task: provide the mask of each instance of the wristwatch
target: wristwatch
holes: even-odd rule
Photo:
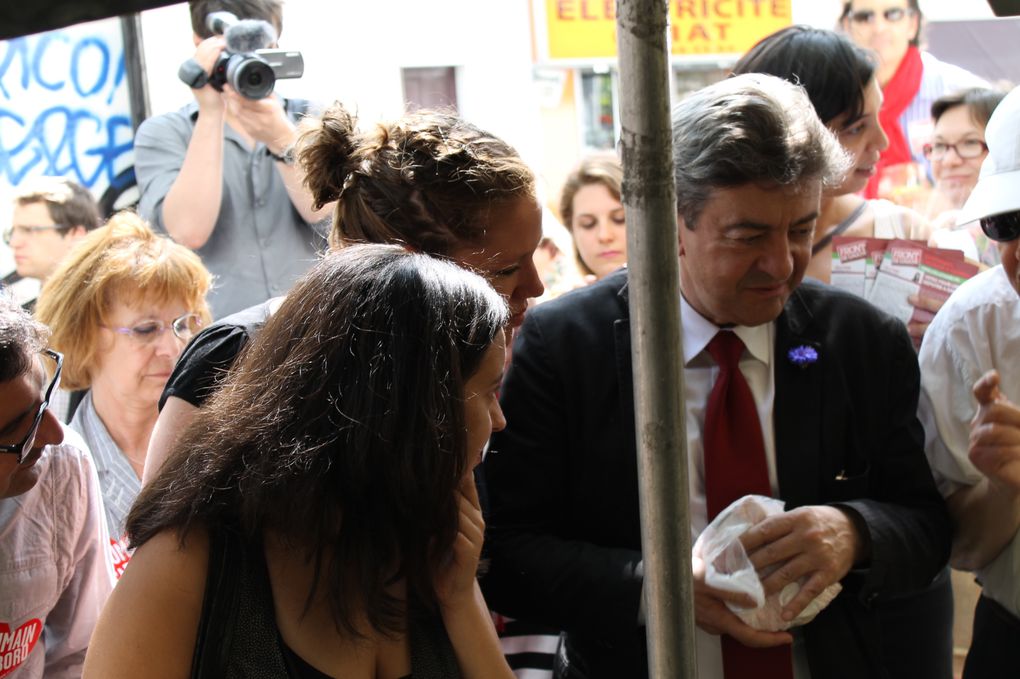
[[[292,166],[295,164],[294,145],[292,144],[285,147],[280,154],[273,153],[267,146],[266,148],[267,154],[276,161],[284,163],[285,165]]]

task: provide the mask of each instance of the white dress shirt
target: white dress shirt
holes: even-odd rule
[[[708,524],[706,494],[703,437],[705,413],[709,396],[720,370],[707,350],[708,344],[720,329],[702,316],[681,296],[681,311],[688,454],[691,529],[693,541]],[[778,495],[778,483],[773,416],[775,386],[773,362],[774,357],[775,323],[768,323],[756,327],[736,326],[730,328],[743,342],[746,349],[739,363],[740,370],[747,382],[757,407],[766,457],[771,492],[774,497]],[[699,627],[696,631],[698,673],[699,679],[724,679],[720,636],[707,633]],[[801,633],[794,631],[795,640],[793,650],[795,679],[809,679],[810,675]]]
[[[941,309],[927,330],[919,354],[922,387],[918,414],[926,433],[926,453],[940,491],[946,497],[963,487],[977,484],[984,477],[968,458],[970,423],[978,408],[971,391],[974,383],[989,369],[999,370],[1001,392],[1013,403],[1020,404],[1020,298],[1000,265],[979,274],[960,286]],[[1020,618],[1020,533],[1018,533],[997,557],[977,572],[985,594]]]

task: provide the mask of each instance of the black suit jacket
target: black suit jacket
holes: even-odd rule
[[[645,637],[637,616],[642,588],[639,512],[626,270],[530,311],[517,339],[501,400],[509,426],[493,438],[485,471],[491,509],[488,520],[489,573],[481,581],[491,607],[504,614],[557,626],[566,631],[567,649],[592,677],[638,677],[646,675]],[[774,420],[780,495],[789,510],[801,505],[839,503],[856,511],[872,548],[868,568],[850,573],[838,598],[804,629],[812,675],[826,678],[883,676],[880,624],[873,605],[885,598],[925,587],[949,559],[950,521],[923,454],[923,432],[916,415],[920,376],[911,342],[902,324],[859,299],[821,284],[806,281],[794,292],[776,323]],[[790,348],[812,345],[820,356],[814,364],[800,368],[786,357]]]

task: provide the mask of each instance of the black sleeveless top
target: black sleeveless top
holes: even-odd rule
[[[334,679],[312,667],[284,644],[277,627],[271,589],[261,545],[249,545],[235,530],[209,530],[209,565],[202,611],[192,665],[191,679]],[[408,628],[412,673],[407,679],[461,679],[451,642],[438,615],[412,610]]]

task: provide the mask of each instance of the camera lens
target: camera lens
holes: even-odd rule
[[[262,99],[272,93],[275,83],[275,75],[270,65],[258,56],[251,54],[233,56],[227,68],[227,80],[235,90],[247,98],[254,100]]]

